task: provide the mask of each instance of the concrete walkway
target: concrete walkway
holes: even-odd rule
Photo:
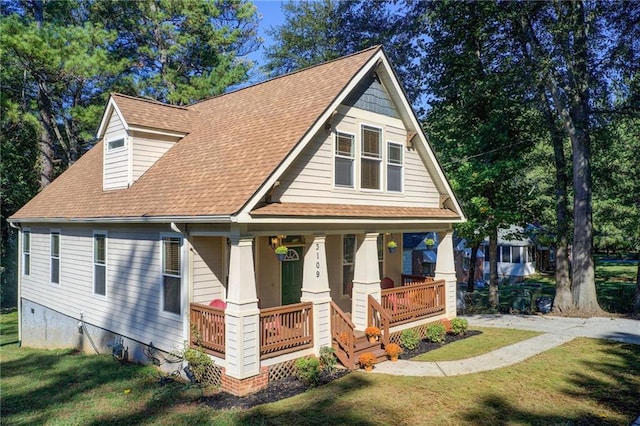
[[[465,317],[471,326],[508,328],[538,331],[546,333],[502,348],[486,354],[458,361],[428,362],[421,362],[402,360],[394,363],[388,362],[377,364],[372,372],[377,373],[395,375],[445,377],[488,371],[518,363],[545,351],[561,345],[577,337],[599,338],[635,344],[640,344],[640,321],[616,318],[576,318],[535,315],[474,315]]]

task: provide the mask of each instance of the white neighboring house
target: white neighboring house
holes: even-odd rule
[[[242,396],[267,385],[270,372],[297,358],[319,352],[322,346],[333,346],[341,363],[353,369],[357,358],[356,341],[368,325],[377,325],[384,331],[376,350],[398,337],[400,330],[456,315],[456,283],[453,258],[452,226],[465,218],[382,49],[377,47],[181,108],[118,94],[111,95],[98,130],[98,144],[8,220],[20,229],[19,334],[23,345],[37,347],[75,347],[88,351],[110,351],[114,345],[123,349],[128,359],[143,360],[151,347],[159,356],[189,343],[202,348],[214,359],[223,389]],[[402,274],[402,234],[406,232],[437,232],[439,243],[434,279],[409,277]],[[278,260],[273,250],[281,244],[287,247],[283,261]],[[395,288],[380,289],[383,276],[394,280]],[[398,252],[386,250],[387,242],[397,241]]]
[[[508,229],[498,229],[498,262],[497,266],[498,272],[498,278],[513,283],[521,282],[528,276],[536,273],[534,256],[535,250],[535,244],[529,237],[525,235],[523,228],[516,226],[512,226]],[[489,281],[490,264],[489,243],[486,239],[482,249],[485,254],[484,265],[484,272],[485,280]]]

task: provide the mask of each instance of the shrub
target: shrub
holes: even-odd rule
[[[374,365],[376,358],[374,354],[370,352],[362,353],[359,357],[359,362],[362,367]]]
[[[402,347],[408,350],[412,350],[418,347],[420,341],[420,337],[416,331],[412,329],[407,329],[402,332],[400,338],[400,343]]]
[[[468,322],[466,319],[457,317],[452,320],[451,321],[451,333],[457,335],[465,335],[468,329]]]
[[[320,362],[317,358],[313,357],[307,358],[301,358],[296,361],[297,378],[308,386],[314,387],[318,383],[320,376]]]
[[[320,348],[320,364],[321,368],[331,374],[335,369],[337,364],[335,353],[335,349],[329,346],[325,346]]]
[[[191,380],[199,383],[203,382],[206,376],[207,369],[214,364],[213,360],[199,347],[193,348],[189,347],[188,343],[185,341],[183,349],[172,353],[172,355],[177,357],[187,362],[188,364],[188,369],[185,369],[186,374]]]
[[[385,351],[387,355],[391,357],[400,355],[403,351],[401,347],[395,343],[391,343],[385,346]]]
[[[445,339],[446,331],[445,327],[440,321],[433,323],[428,326],[426,332],[426,338],[430,341],[436,343],[443,343]]]

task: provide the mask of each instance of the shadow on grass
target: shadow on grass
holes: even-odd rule
[[[464,419],[475,425],[487,425],[526,424],[538,425],[565,424],[588,425],[620,425],[619,419],[610,419],[597,415],[597,407],[606,406],[609,410],[622,414],[627,417],[631,424],[640,413],[640,352],[640,348],[636,345],[607,342],[602,341],[600,352],[604,355],[598,362],[582,361],[566,381],[567,385],[561,392],[573,398],[585,401],[592,401],[593,410],[569,414],[561,412],[550,414],[543,414],[524,409],[514,404],[501,395],[491,394],[484,396],[473,409],[463,415]]]
[[[333,382],[330,388],[324,389],[322,387],[311,390],[310,392],[315,392],[316,396],[312,398],[300,398],[301,403],[293,404],[293,409],[289,406],[277,413],[269,406],[258,406],[249,412],[241,416],[239,420],[243,424],[279,425],[288,423],[293,419],[299,419],[298,424],[356,424],[365,426],[375,424],[370,418],[371,412],[364,407],[360,411],[339,409],[335,409],[343,397],[349,393],[372,385],[365,374],[353,373]]]

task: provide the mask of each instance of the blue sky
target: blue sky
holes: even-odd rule
[[[277,0],[254,0],[253,2],[256,6],[262,18],[259,25],[259,36],[265,41],[258,51],[248,56],[260,65],[264,63],[263,53],[265,47],[272,44],[271,38],[267,36],[266,32],[269,28],[281,25],[284,21],[284,16],[281,10],[281,4],[284,2]]]

